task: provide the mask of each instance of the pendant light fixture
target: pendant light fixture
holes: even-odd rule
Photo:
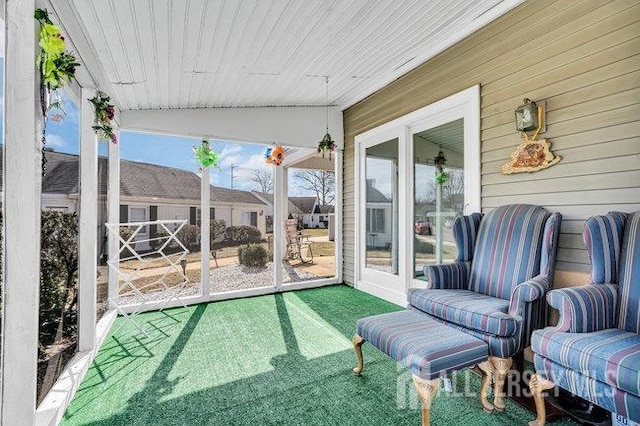
[[[322,156],[324,159],[327,153],[330,161],[332,158],[332,153],[336,147],[335,141],[334,141],[329,133],[329,76],[325,76],[326,88],[326,133],[323,138],[318,145],[318,153],[322,153]]]

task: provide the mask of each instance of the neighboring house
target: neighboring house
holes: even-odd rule
[[[267,232],[273,232],[273,208],[274,198],[273,194],[269,194],[252,191],[251,193],[266,205],[265,211],[266,221],[266,226]],[[295,218],[302,217],[302,213],[298,207],[293,203],[290,196],[288,202],[288,206],[287,217],[290,213]]]
[[[330,218],[334,213],[334,205],[320,205],[317,197],[289,197],[288,204],[287,217],[295,218],[307,228],[328,228]],[[267,219],[267,232],[272,232],[273,216],[273,194],[266,194],[253,191],[252,194],[268,205],[266,211]]]
[[[387,247],[392,244],[393,206],[392,200],[390,199],[372,185],[371,181],[367,181],[366,188],[366,246],[372,248]]]
[[[332,205],[325,205],[315,204],[313,212],[309,214],[310,222],[309,227],[314,228],[327,228],[329,225],[329,220],[330,216],[334,215],[335,207]]]
[[[327,228],[329,223],[329,216],[334,213],[334,205],[323,205],[319,203],[318,197],[289,197],[290,204],[293,204],[297,209],[299,219],[306,228]]]
[[[313,226],[311,214],[313,213],[314,208],[317,204],[317,197],[289,197],[289,204],[294,206],[289,208],[289,215],[296,219],[306,227],[316,227],[318,226]]]
[[[199,224],[201,215],[200,204],[200,177],[191,171],[163,166],[125,160],[121,160],[120,169],[120,223],[160,220],[188,220],[190,224]],[[42,209],[69,212],[78,212],[79,156],[46,150],[46,170],[42,184]],[[266,232],[266,204],[250,192],[210,186],[211,206],[210,219],[223,219],[227,226],[236,225],[251,225],[257,227],[264,236]],[[98,220],[101,225],[99,241],[104,242],[106,216],[107,158],[99,157],[99,216]],[[106,243],[97,250],[102,254],[106,252]],[[141,250],[149,249],[147,244],[137,248]],[[151,233],[155,230],[144,230]],[[149,235],[144,233],[143,238]]]

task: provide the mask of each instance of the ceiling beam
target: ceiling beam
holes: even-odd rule
[[[327,108],[323,107],[256,107],[254,108],[212,108],[153,110],[123,110],[120,115],[121,130],[215,139],[238,142],[271,143],[294,147],[315,148],[326,133]],[[339,107],[329,107],[329,132],[339,148],[343,148],[343,130],[342,113]]]
[[[60,25],[63,33],[67,36],[66,41],[71,45],[72,49],[77,56],[82,66],[77,67],[75,77],[78,83],[78,87],[74,88],[74,94],[79,94],[79,87],[89,88],[94,88],[105,91],[110,88],[106,74],[99,61],[97,54],[88,40],[87,35],[87,30],[80,20],[75,5],[71,5],[71,0],[58,0],[54,1],[48,0],[47,5],[51,18]],[[118,101],[118,97],[111,94],[116,107],[120,108]]]

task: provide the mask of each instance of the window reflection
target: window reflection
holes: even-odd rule
[[[365,264],[367,268],[398,275],[398,140],[394,139],[366,149],[366,193],[365,222],[366,260]]]
[[[454,242],[452,227],[455,217],[462,214],[464,209],[464,143],[463,118],[416,134],[413,138],[414,150],[414,254],[414,277],[424,280],[423,271],[425,265],[453,261],[457,255],[457,249]]]

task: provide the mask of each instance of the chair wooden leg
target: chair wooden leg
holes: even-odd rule
[[[536,409],[536,419],[528,423],[529,426],[544,426],[546,421],[546,410],[543,392],[556,386],[554,383],[548,380],[542,378],[537,374],[533,374],[530,380],[529,385],[534,398]]]
[[[425,380],[413,375],[413,381],[416,388],[422,404],[422,426],[430,426],[430,409],[432,401],[438,390],[440,379],[438,378],[430,380]]]
[[[510,370],[513,363],[513,358],[501,358],[490,356],[489,358],[494,370],[494,406],[497,411],[504,411],[505,407],[504,398],[504,386],[506,377]]]
[[[353,370],[354,375],[360,376],[363,368],[363,362],[362,349],[361,347],[364,342],[363,338],[357,334],[355,334],[352,339],[357,361],[357,366]]]
[[[494,369],[492,363],[488,360],[477,365],[483,373],[482,381],[480,389],[480,400],[482,408],[485,412],[489,413],[493,412],[495,408],[493,404],[488,401],[487,394],[490,388],[493,381]]]

